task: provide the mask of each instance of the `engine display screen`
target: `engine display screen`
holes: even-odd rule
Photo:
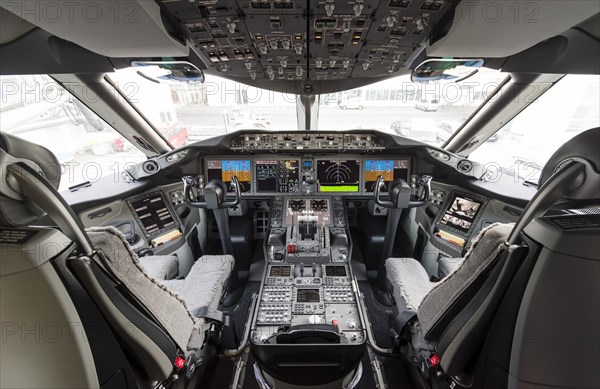
[[[483,202],[466,196],[455,194],[448,208],[442,217],[440,224],[453,228],[465,233],[469,232],[476,217],[482,208]]]
[[[291,275],[291,267],[289,266],[271,266],[269,276],[272,277],[290,277]]]
[[[299,303],[318,303],[320,302],[320,298],[319,289],[307,289],[301,288],[297,290],[296,298],[296,302]]]
[[[146,237],[153,237],[161,233],[175,228],[178,224],[176,220],[168,207],[163,196],[162,192],[158,191],[129,200],[129,204],[138,222],[144,231]]]
[[[299,191],[299,160],[255,160],[256,174],[256,191],[259,193],[294,193]]]
[[[226,184],[228,188],[228,192],[234,192],[231,184],[233,176],[237,176],[240,186],[240,192],[245,193],[251,191],[251,181],[252,177],[250,160],[207,160],[207,176],[208,180],[216,179],[221,181]]]
[[[346,193],[359,192],[360,180],[360,160],[319,160],[316,164],[316,169],[317,187],[319,192],[331,192]]]
[[[365,177],[364,190],[367,192],[374,192],[377,179],[380,174],[383,178],[384,182],[381,192],[387,192],[389,184],[393,181],[399,179],[409,182],[410,159],[388,160],[368,160],[368,159],[364,161]]]
[[[325,267],[325,276],[330,277],[346,277],[347,275],[345,266],[339,265],[329,265]]]

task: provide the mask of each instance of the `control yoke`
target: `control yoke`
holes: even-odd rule
[[[231,183],[235,196],[234,201],[226,201],[227,193],[227,186],[220,180],[210,180],[203,189],[203,200],[199,200],[193,189],[200,189],[200,183],[194,177],[188,176],[183,177],[184,189],[184,196],[185,200],[190,206],[198,208],[211,209],[215,217],[219,233],[222,246],[223,254],[233,254],[233,246],[231,240],[231,235],[229,225],[229,217],[226,208],[234,208],[241,202],[240,189],[238,178],[234,176]]]
[[[391,182],[388,192],[390,199],[388,200],[382,200],[380,197],[380,191],[384,184],[383,176],[379,175],[374,190],[374,200],[377,205],[388,208],[410,208],[422,206],[428,203],[431,190],[430,187],[431,176],[424,175],[418,180],[418,185],[423,188],[423,192],[417,200],[411,200],[411,189],[407,182],[401,179]]]
[[[378,275],[374,282],[373,289],[374,295],[379,302],[386,306],[392,306],[392,301],[388,292],[386,276],[385,275],[385,263],[386,259],[391,257],[393,253],[394,243],[396,239],[397,228],[400,220],[402,209],[417,207],[427,205],[431,191],[430,186],[431,176],[422,176],[416,184],[423,189],[417,200],[411,200],[411,189],[407,182],[403,180],[396,180],[390,183],[388,191],[389,200],[382,200],[380,197],[380,191],[384,184],[383,176],[379,175],[374,190],[374,202],[378,205],[389,209],[386,224],[386,234],[382,251],[382,257],[380,261]]]
[[[183,177],[184,189],[184,197],[187,203],[192,207],[210,209],[215,209],[234,208],[240,203],[241,199],[239,182],[237,177],[235,175],[232,179],[231,185],[235,195],[235,199],[231,201],[226,201],[227,191],[226,185],[220,180],[210,180],[203,189],[203,200],[199,200],[193,192],[194,188],[199,188],[200,184],[196,178],[189,176]]]

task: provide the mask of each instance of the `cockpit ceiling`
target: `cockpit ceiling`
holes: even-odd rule
[[[236,1],[212,0],[191,2],[187,0],[163,0],[162,3],[169,13],[179,20],[192,45],[209,68],[207,72],[231,78],[243,78],[258,84],[291,84],[312,80],[321,85],[330,84],[332,91],[341,89],[337,82],[348,84],[349,79],[367,79],[366,82],[373,82],[380,78],[406,73],[412,61],[432,35],[453,19],[454,4],[447,0],[318,1],[294,0],[240,0]]]

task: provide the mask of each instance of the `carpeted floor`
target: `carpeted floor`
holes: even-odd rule
[[[391,345],[391,341],[389,333],[389,313],[391,312],[391,308],[381,305],[374,297],[369,283],[365,281],[358,281],[359,289],[364,295],[369,318],[372,325],[373,334],[377,345],[382,348],[389,348]]]

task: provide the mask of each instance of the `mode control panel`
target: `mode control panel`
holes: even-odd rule
[[[310,133],[304,132],[263,134],[249,133],[241,134],[230,142],[230,146],[231,150],[252,151],[285,151],[296,150],[309,151],[313,150],[324,151],[365,150],[384,150],[385,144],[377,135],[369,133],[342,134],[340,133],[320,133],[311,131]]]

